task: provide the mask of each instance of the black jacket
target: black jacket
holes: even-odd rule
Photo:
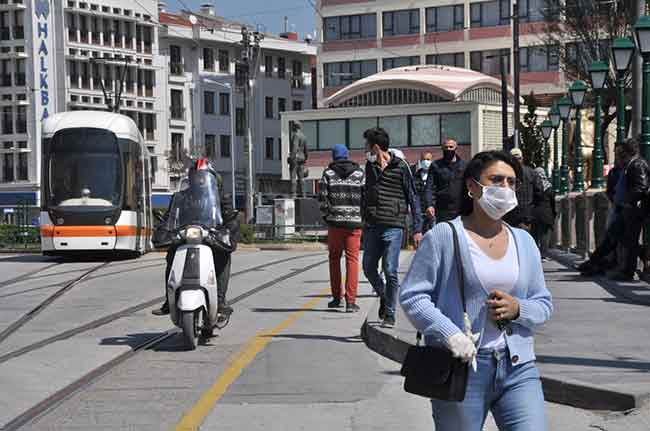
[[[557,214],[556,209],[555,194],[552,187],[550,187],[545,191],[543,193],[541,201],[537,202],[533,210],[533,216],[535,223],[550,227],[554,225]]]
[[[436,212],[436,219],[439,221],[446,221],[456,218],[460,213],[462,199],[461,198],[463,187],[463,177],[466,165],[466,162],[456,155],[456,162],[448,162],[444,159],[440,159],[433,162],[429,170],[426,186],[423,205],[424,208],[434,207]]]
[[[416,193],[414,180],[409,166],[406,161],[393,155],[388,166],[382,171],[377,163],[367,162],[365,170],[366,176],[365,199],[363,213],[366,224],[403,228],[406,228],[406,217],[409,211],[413,219],[414,231],[418,233],[422,232],[422,217],[419,200]]]
[[[331,163],[324,172],[319,184],[319,196],[321,213],[325,222],[330,226],[348,229],[355,229],[363,227],[362,210],[364,196],[365,176],[364,172],[357,163],[349,160],[339,160]]]
[[[618,166],[614,166],[608,173],[607,178],[606,190],[606,194],[610,202],[614,203],[614,200],[616,191],[616,187],[619,177],[622,173],[622,169]]]
[[[534,208],[540,204],[544,198],[544,192],[541,179],[530,166],[523,166],[521,182],[516,194],[517,196],[518,206],[510,212],[503,219],[512,226],[517,226],[521,224],[532,224],[534,221]]]
[[[636,157],[628,163],[624,170],[625,200],[626,206],[639,207],[643,206],[647,208],[647,200],[650,183],[650,169],[646,161],[640,157]]]
[[[414,178],[414,182],[417,196],[420,201],[420,208],[423,215],[428,207],[426,204],[426,185],[427,181],[421,177],[424,169],[418,168],[418,164],[411,167]]]

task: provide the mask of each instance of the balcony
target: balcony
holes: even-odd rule
[[[80,39],[81,43],[86,44],[88,44],[89,41],[88,32],[87,30],[81,30],[80,35]]]
[[[145,97],[153,97],[153,88],[145,88]]]
[[[93,32],[92,35],[92,43],[95,45],[100,45],[101,43],[101,37],[99,32]]]
[[[147,54],[152,54],[152,43],[150,42],[145,42],[144,47],[144,53]]]
[[[20,40],[24,39],[24,27],[20,26],[21,27],[14,27],[14,39],[16,40]]]
[[[183,64],[181,63],[170,63],[170,74],[176,76],[180,76],[184,75]]]
[[[76,42],[78,41],[77,36],[77,29],[73,28],[69,28],[68,31],[68,40],[71,42]]]
[[[171,106],[170,109],[170,116],[172,120],[177,120],[184,121],[185,119],[185,108],[184,108],[180,106]]]
[[[304,78],[301,76],[297,77],[293,77],[291,80],[291,88],[294,89],[303,89],[304,87]]]

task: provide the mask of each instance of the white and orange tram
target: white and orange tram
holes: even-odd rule
[[[95,251],[132,253],[138,255],[144,254],[151,249],[152,220],[151,199],[151,163],[149,154],[139,130],[132,119],[120,114],[98,111],[72,111],[54,115],[45,120],[43,126],[41,199],[42,203],[41,222],[42,252],[47,255],[54,255]]]

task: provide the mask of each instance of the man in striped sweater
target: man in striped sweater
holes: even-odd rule
[[[349,155],[347,147],[341,144],[336,144],[332,150],[333,161],[324,172],[319,184],[321,212],[324,220],[328,226],[328,243],[331,287],[333,299],[328,305],[329,308],[342,308],[342,278],[340,264],[340,260],[344,251],[346,258],[346,281],[345,290],[346,312],[358,312],[359,308],[356,302],[358,283],[360,243],[363,224],[361,209],[364,196],[365,174],[358,164],[348,159]]]

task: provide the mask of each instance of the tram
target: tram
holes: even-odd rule
[[[132,119],[123,115],[100,111],[70,111],[51,116],[43,122],[41,201],[41,224],[42,252],[46,255],[63,255],[72,252],[87,252],[98,251],[141,255],[152,249],[151,240],[153,222],[151,206],[151,165],[150,156],[140,132]]]

